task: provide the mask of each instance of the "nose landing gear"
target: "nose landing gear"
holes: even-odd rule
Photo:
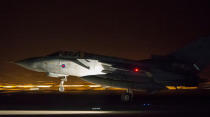
[[[61,78],[61,81],[59,86],[59,90],[60,92],[64,92],[65,88],[64,90],[64,84],[63,86],[64,82],[68,81],[67,80],[67,76],[63,77],[65,78]]]

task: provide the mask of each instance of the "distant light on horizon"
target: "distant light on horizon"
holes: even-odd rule
[[[12,90],[17,91],[24,91],[31,90],[29,91],[44,90],[54,90],[56,91],[58,86],[60,85],[46,85],[42,84],[38,85],[27,84],[23,85],[7,84],[0,84],[0,90],[5,90],[5,91],[9,90],[14,91]],[[89,85],[83,85],[77,84],[79,85],[64,85],[64,86],[68,92],[68,90],[77,90],[79,90],[77,91],[84,90],[108,90],[106,89],[111,90],[126,90],[122,88],[106,87],[104,87],[100,85],[93,85],[95,84]],[[194,90],[199,88],[197,87],[192,87],[180,86],[174,87],[176,86],[167,86],[165,87],[169,90]],[[44,83],[47,84],[49,83]]]
[[[0,90],[5,91],[3,90],[8,91],[14,91],[12,90],[19,91],[28,91],[26,90],[30,91],[45,90],[53,90],[57,91],[57,87],[59,87],[59,85],[55,84],[57,85],[45,85],[43,84],[47,84],[49,83],[45,83],[38,85],[34,85],[30,84],[20,85],[11,84],[5,83],[7,84],[0,84]],[[103,87],[100,85],[93,85],[95,84],[89,85],[83,85],[77,84],[79,85],[64,85],[64,86],[66,89],[66,91],[71,90],[79,90],[77,91],[86,90],[108,90],[106,89],[111,90],[124,90],[126,89],[119,88],[107,87]]]
[[[191,90],[198,89],[198,87],[194,87],[180,86],[176,86],[178,87],[172,86],[166,86],[167,89],[172,90],[182,90],[180,89],[187,90]]]

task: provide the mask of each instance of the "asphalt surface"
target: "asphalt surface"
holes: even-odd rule
[[[61,93],[53,91],[28,91],[8,93],[9,92],[0,92],[0,116],[6,115],[9,116],[19,115],[20,116],[67,116],[71,115],[78,116],[139,116],[177,116],[206,116],[210,116],[210,91],[206,90],[198,91],[176,91],[151,95],[138,92],[134,92],[134,98],[132,102],[126,103],[121,101],[120,99],[122,91],[110,91],[73,91]]]

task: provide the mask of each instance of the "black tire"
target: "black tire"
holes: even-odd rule
[[[131,94],[127,93],[121,95],[121,100],[124,102],[131,102],[133,97]]]

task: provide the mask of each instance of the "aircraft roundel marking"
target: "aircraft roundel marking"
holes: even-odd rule
[[[62,64],[61,67],[64,68],[65,68],[65,64]]]

